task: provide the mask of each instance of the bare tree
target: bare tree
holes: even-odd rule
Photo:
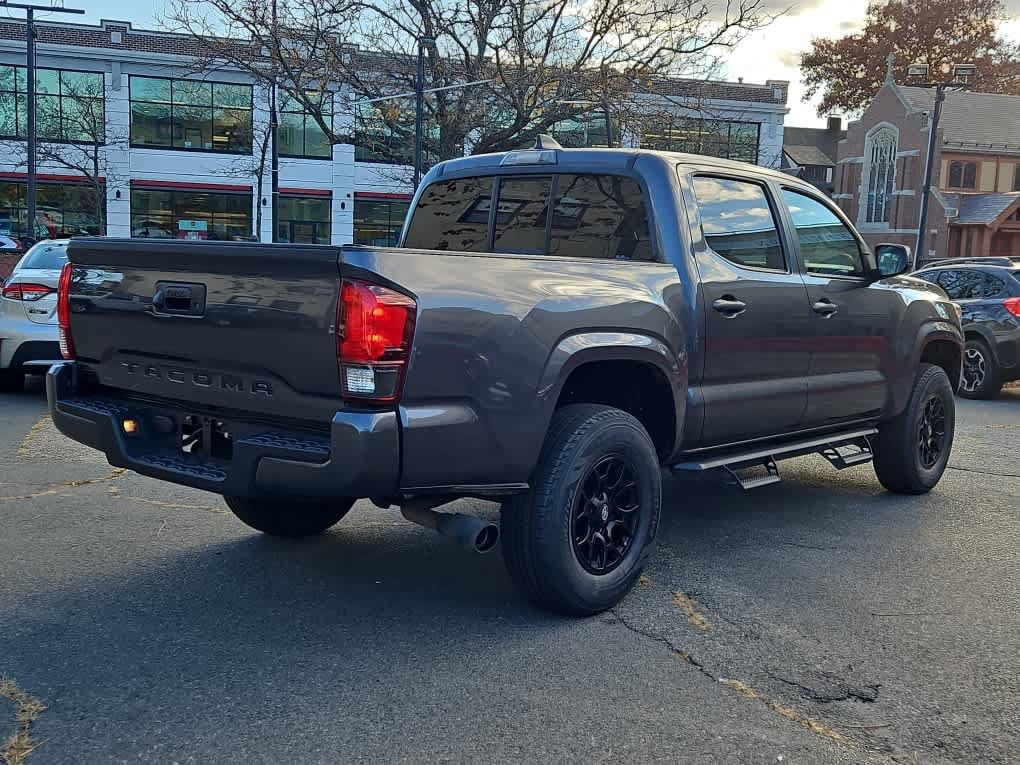
[[[40,163],[58,166],[80,176],[87,190],[87,200],[97,223],[98,233],[104,236],[106,232],[105,199],[106,184],[115,177],[115,169],[107,159],[106,144],[116,138],[108,134],[105,118],[105,86],[101,78],[83,78],[73,83],[65,83],[60,98],[42,97],[37,99],[37,132],[36,155]]]
[[[313,118],[332,143],[352,142],[352,131],[388,133],[393,140],[381,142],[380,151],[407,152],[413,103],[405,95],[415,89],[417,46],[424,45],[429,88],[451,88],[431,93],[426,102],[425,152],[434,159],[519,147],[558,123],[617,102],[638,77],[657,76],[699,76],[714,66],[718,55],[770,20],[762,0],[730,0],[717,6],[710,0],[372,0],[179,0],[172,0],[165,21],[168,28],[191,36],[209,59],[276,83]],[[332,119],[330,94],[340,85],[350,86],[363,101],[400,95],[362,114],[359,129]]]

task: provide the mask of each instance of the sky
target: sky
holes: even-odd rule
[[[824,127],[824,117],[816,117],[814,105],[802,101],[804,89],[799,77],[799,54],[807,50],[812,36],[834,37],[859,29],[863,24],[868,0],[771,0],[769,4],[790,8],[789,12],[767,28],[748,37],[730,54],[725,71],[725,77],[732,80],[742,77],[747,83],[763,83],[768,79],[789,80],[791,84],[788,103],[789,111],[784,124],[795,126]],[[156,28],[156,16],[161,4],[152,0],[137,0],[129,4],[124,0],[64,0],[67,7],[87,8],[85,17],[53,15],[94,24],[102,19],[130,21],[138,28]],[[1007,0],[1007,11],[1013,18],[1002,25],[1003,35],[1020,42],[1020,0]]]

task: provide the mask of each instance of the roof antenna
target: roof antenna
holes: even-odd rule
[[[536,150],[559,150],[563,148],[553,137],[547,134],[539,134],[536,138],[534,148]]]

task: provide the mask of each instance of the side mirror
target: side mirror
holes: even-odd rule
[[[874,255],[877,266],[876,271],[876,278],[886,278],[902,274],[910,270],[911,262],[911,250],[908,246],[897,244],[886,243],[875,246]]]

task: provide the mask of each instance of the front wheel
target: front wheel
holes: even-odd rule
[[[340,499],[330,502],[310,502],[281,499],[254,499],[225,495],[224,500],[232,512],[243,522],[254,529],[273,536],[292,537],[304,537],[322,533],[343,518],[353,506],[355,500],[350,498]]]
[[[929,364],[921,364],[906,408],[896,417],[880,426],[878,435],[873,445],[875,470],[880,483],[889,491],[906,494],[922,494],[931,490],[939,481],[946,468],[952,447],[955,428],[955,400],[948,376],[942,368]]]
[[[501,520],[504,561],[517,587],[538,606],[568,615],[590,615],[609,609],[623,598],[638,580],[655,538],[661,510],[661,472],[655,448],[643,425],[627,412],[600,405],[579,404],[561,408],[555,414],[528,493],[513,497],[503,504]]]
[[[986,343],[978,339],[968,339],[965,345],[961,380],[959,395],[965,398],[976,399],[989,399],[997,396],[1002,386],[999,370],[994,357]]]

